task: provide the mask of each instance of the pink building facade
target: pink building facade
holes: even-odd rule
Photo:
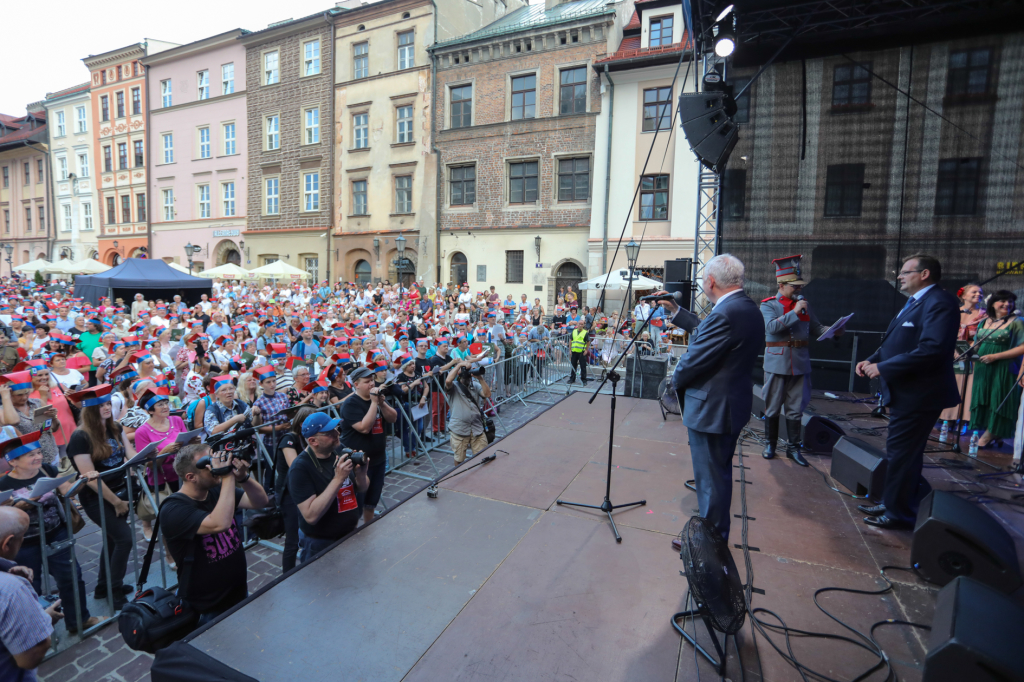
[[[230,262],[244,266],[242,239],[246,224],[246,188],[247,150],[245,49],[236,38],[244,32],[239,29],[158,53],[143,60],[147,70],[149,125],[149,193],[152,198],[150,225],[152,257],[188,266],[187,244],[193,245],[192,266],[196,272]]]

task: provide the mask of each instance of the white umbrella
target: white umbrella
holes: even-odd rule
[[[275,262],[262,266],[251,271],[253,275],[266,279],[272,279],[276,280],[280,279],[289,280],[307,279],[311,276],[307,271],[291,266],[283,261],[275,261]]]
[[[172,262],[168,262],[168,264],[171,268],[184,273],[189,274],[189,269],[176,263]]]
[[[627,268],[613,270],[609,275],[603,274],[578,284],[579,290],[626,290],[629,283],[629,272]],[[634,272],[632,280],[632,289],[639,290],[659,289],[663,286],[661,282],[646,277]]]
[[[38,271],[41,273],[46,273],[53,266],[50,262],[43,259],[36,259],[15,267],[13,269],[17,272],[25,274],[33,274]]]
[[[61,260],[56,262],[46,271],[51,274],[79,275],[88,274],[96,274],[107,271],[112,267],[99,262],[93,259],[86,258],[80,261],[72,261],[68,259]]]
[[[198,276],[206,278],[217,278],[229,280],[239,280],[252,279],[253,277],[249,271],[233,263],[227,263],[196,274]]]

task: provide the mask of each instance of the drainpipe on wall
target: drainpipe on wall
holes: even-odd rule
[[[431,150],[435,155],[436,160],[435,177],[435,243],[436,285],[440,285],[442,268],[440,241],[441,231],[440,216],[441,204],[442,178],[440,158],[440,152],[436,145],[436,55],[431,54]],[[432,47],[437,44],[438,5],[435,0],[430,0],[433,8],[433,40]]]
[[[611,162],[612,148],[612,129],[614,106],[614,84],[610,76],[608,64],[604,65],[604,75],[607,80],[610,87],[608,131],[607,142],[606,184],[605,193],[604,220],[602,242],[602,273],[607,273],[608,269],[607,257],[608,245],[608,226],[610,191]]]
[[[149,193],[151,185],[152,174],[151,151],[149,147],[152,140],[149,96],[150,92],[149,65],[142,65],[145,70],[144,77],[145,88],[144,109],[144,127],[146,136],[145,165],[146,191],[145,189],[147,207],[146,216],[147,242],[147,256],[151,259],[155,258],[152,241],[152,214],[155,206]]]

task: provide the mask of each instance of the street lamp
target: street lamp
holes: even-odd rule
[[[190,241],[184,248],[188,262],[189,274],[192,275],[193,259],[193,255],[201,251],[201,247],[197,246],[193,246]]]
[[[640,245],[631,239],[629,243],[625,246],[626,255],[630,270],[634,268],[639,255]],[[632,278],[632,273],[630,275]]]
[[[535,246],[537,258],[537,262],[540,262],[541,244],[542,239],[539,235],[535,237]]]
[[[395,241],[397,248],[398,258],[403,260],[406,246],[406,238],[400,234]]]
[[[6,260],[9,266],[10,276],[13,277],[13,272],[12,255],[14,250],[14,246],[10,243],[3,245],[3,249],[7,252],[7,256]]]

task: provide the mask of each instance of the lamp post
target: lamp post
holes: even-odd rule
[[[399,285],[402,285],[402,273],[404,272],[405,264],[405,260],[406,238],[400,234],[395,240],[397,250],[396,271],[396,277]]]
[[[537,262],[540,262],[541,258],[541,243],[542,239],[539,235],[535,237],[535,247],[537,258]]]
[[[193,246],[190,242],[184,247],[188,263],[189,273],[191,276],[193,265],[193,255],[201,250],[201,247],[197,246]]]
[[[625,247],[628,266],[627,300],[631,306],[633,305],[632,296],[632,283],[634,279],[634,270],[638,257],[640,246],[632,238]]]
[[[9,266],[9,271],[11,278],[14,275],[13,270],[12,256],[14,248],[12,244],[8,243],[3,245],[3,249],[6,251],[7,256],[6,260]]]

